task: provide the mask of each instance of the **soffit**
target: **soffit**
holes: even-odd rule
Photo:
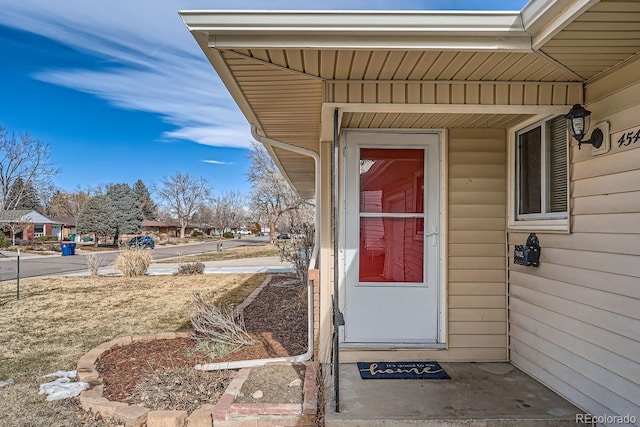
[[[290,19],[281,13],[253,13],[233,12],[230,20],[219,11],[209,15],[205,12],[195,12],[186,20],[195,37],[204,36],[201,48],[218,51],[230,73],[225,82],[250,121],[255,123],[266,137],[318,152],[323,94],[323,81],[406,81],[535,82],[582,82],[636,55],[640,45],[640,1],[605,0],[593,6],[594,1],[576,0],[571,2],[536,2],[541,5],[553,4],[552,15],[562,16],[561,5],[568,4],[580,8],[579,12],[569,11],[571,17],[558,24],[540,18],[532,24],[530,36],[525,33],[522,22],[507,15],[490,18],[487,27],[461,31],[469,23],[436,28],[432,33],[424,28],[417,29],[412,20],[436,18],[443,22],[439,15],[411,14],[406,16],[406,31],[398,31],[398,23],[369,25],[367,20],[356,22],[353,33],[350,17],[339,13],[329,19],[335,24],[334,18],[346,19],[330,31],[320,22],[314,22],[317,14],[292,12],[293,25],[280,28],[274,23]],[[508,127],[530,116],[527,115],[494,114],[357,113],[344,114],[342,127],[417,128],[470,127]],[[276,160],[299,192],[306,195],[312,194],[313,161],[301,155],[274,148]],[[365,14],[384,21],[389,16],[385,14]],[[531,47],[534,40],[540,40],[540,46]],[[477,16],[469,15],[470,20],[478,23]],[[467,18],[455,14],[451,17],[463,20]]]
[[[546,82],[565,81],[579,81],[580,79],[543,55],[535,53],[437,50],[355,50],[282,49],[234,49],[237,54],[259,61],[327,80],[410,80],[414,81],[437,80],[476,81],[542,81]]]
[[[588,80],[629,59],[640,53],[640,2],[636,0],[602,0],[577,17],[541,47],[540,51],[574,72],[584,80]]]

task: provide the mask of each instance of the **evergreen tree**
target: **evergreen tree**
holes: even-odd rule
[[[116,219],[115,210],[112,204],[110,197],[102,195],[93,197],[87,201],[78,216],[77,223],[77,229],[79,233],[84,234],[94,233],[95,237],[95,244],[97,247],[99,236],[107,237],[112,235],[116,224]]]
[[[107,190],[107,195],[110,199],[115,212],[114,245],[116,245],[121,234],[135,234],[140,233],[142,224],[143,216],[142,211],[139,206],[134,191],[126,184],[113,184]]]
[[[37,192],[30,181],[24,182],[22,178],[18,177],[13,183],[10,189],[8,198],[13,206],[13,209],[39,210],[40,208]]]
[[[138,179],[133,186],[133,190],[135,194],[144,219],[155,220],[157,217],[157,206],[153,201],[151,197],[150,193],[143,181]]]

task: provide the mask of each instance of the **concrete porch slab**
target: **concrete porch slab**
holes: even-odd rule
[[[576,425],[576,415],[582,411],[509,363],[440,363],[450,376],[452,380],[361,380],[356,364],[341,364],[340,369],[340,412],[336,414],[333,389],[333,376],[329,374],[330,368],[325,368],[325,426],[458,426],[499,426],[518,425],[547,426]]]

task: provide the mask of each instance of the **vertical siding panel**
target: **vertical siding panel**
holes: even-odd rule
[[[362,101],[363,92],[361,83],[349,83],[348,98],[348,102],[353,103],[361,103]]]
[[[524,85],[514,83],[510,85],[509,102],[510,105],[520,105],[524,104]]]
[[[391,103],[392,99],[392,84],[390,83],[378,83],[377,85],[378,103]]]
[[[463,84],[452,84],[451,87],[451,103],[454,104],[464,104],[465,102],[465,85]]]
[[[553,89],[553,85],[549,84],[541,83],[539,87],[539,91],[538,98],[540,104],[543,105],[551,105],[552,103]]]
[[[562,105],[567,103],[567,86],[559,85],[561,84],[557,84],[553,86],[553,104],[556,105]]]
[[[407,84],[398,82],[398,83],[394,82],[392,85],[392,103],[403,104],[407,103],[406,90],[407,90],[406,85]]]
[[[510,341],[511,358],[514,364],[568,398],[579,407],[594,415],[640,415],[639,397],[640,393],[640,287],[640,252],[636,248],[640,233],[640,203],[640,187],[637,183],[640,173],[640,146],[619,148],[614,142],[609,153],[592,157],[590,148],[572,151],[573,172],[571,180],[573,210],[571,214],[572,232],[568,234],[548,234],[536,229],[542,248],[541,267],[534,268],[511,265],[509,277]],[[591,120],[593,124],[606,120],[615,125],[611,132],[640,128],[640,98],[631,95],[640,85],[640,58],[611,73],[586,85],[586,107],[594,112]],[[577,102],[583,98],[578,87],[569,84],[565,87],[540,84],[539,102],[558,104]],[[509,232],[509,254],[513,253],[513,244],[522,242],[528,233]]]
[[[480,84],[470,83],[466,85],[465,100],[467,104],[480,104]]]
[[[421,102],[421,85],[418,83],[407,83],[407,103],[412,104],[420,104]]]
[[[492,105],[495,103],[494,84],[480,84],[480,100],[481,104],[486,105]]]
[[[363,84],[363,101],[366,103],[373,103],[377,102],[377,85],[374,83],[367,83]]]
[[[537,105],[538,101],[538,97],[539,87],[534,85],[529,84],[525,86],[524,97],[524,102],[523,100],[524,105]]]
[[[336,102],[343,103],[348,102],[348,84],[339,82],[333,84],[333,96],[334,102]]]
[[[510,86],[506,84],[497,84],[495,87],[495,105],[508,105],[510,98],[509,96]]]
[[[436,85],[433,83],[423,83],[422,86],[422,103],[425,104],[435,104],[436,102]]]
[[[450,86],[452,86],[448,83],[436,83],[436,103],[441,104],[447,104],[451,103],[451,99]]]

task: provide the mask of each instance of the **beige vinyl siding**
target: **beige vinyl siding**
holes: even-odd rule
[[[505,290],[506,269],[505,264],[506,160],[506,136],[504,130],[466,129],[454,129],[449,131],[448,151],[449,165],[448,222],[449,226],[448,247],[449,256],[448,263],[448,345],[449,351],[468,353],[467,360],[484,360],[488,354],[491,360],[506,360],[506,324],[507,320]]]
[[[571,151],[571,234],[538,234],[541,246],[541,265],[537,268],[509,265],[510,350],[513,363],[551,387],[588,412],[598,415],[633,415],[640,419],[640,290],[640,152],[640,144],[620,148],[613,139],[611,152],[593,157],[589,146],[579,150],[574,146]],[[640,97],[628,94],[640,94],[640,59],[586,85],[587,108],[593,111],[592,124],[605,120],[610,123],[612,135],[640,127]],[[509,232],[509,254],[513,253],[514,245],[524,243],[528,233]]]

